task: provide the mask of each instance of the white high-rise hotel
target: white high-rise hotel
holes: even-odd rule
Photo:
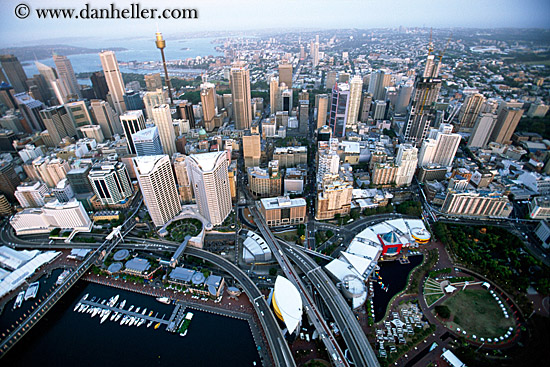
[[[153,119],[155,124],[158,128],[159,135],[164,153],[171,157],[176,151],[176,145],[175,143],[176,137],[173,125],[173,121],[171,115],[170,106],[166,104],[162,104],[153,108],[152,111]]]
[[[144,156],[132,158],[136,174],[145,203],[153,222],[157,226],[162,226],[177,215],[181,210],[181,205],[170,160],[168,155],[154,155],[152,156]]]
[[[218,225],[222,224],[229,214],[232,208],[229,181],[227,155],[224,151],[190,155],[187,158],[187,170],[193,189],[200,214],[206,218],[213,225]]]
[[[398,151],[396,158],[396,164],[398,168],[396,176],[396,185],[399,186],[410,185],[416,169],[418,161],[418,149],[410,144],[401,144]]]

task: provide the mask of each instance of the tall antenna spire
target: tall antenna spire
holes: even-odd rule
[[[165,75],[165,82],[168,89],[169,96],[170,100],[170,103],[173,104],[173,98],[171,89],[171,85],[167,70],[166,59],[165,61],[164,49],[166,46],[166,44],[164,40],[160,31],[158,31],[158,25],[157,23],[156,42],[155,40],[156,46],[159,50],[160,48],[162,59]]]

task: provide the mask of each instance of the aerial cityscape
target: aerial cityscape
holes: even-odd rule
[[[452,0],[444,5],[421,0],[415,5],[399,0],[386,2],[270,1],[256,3],[207,1],[183,5],[176,1],[108,2],[7,1],[0,24],[0,364],[10,366],[182,365],[187,366],[346,366],[514,366],[540,363],[547,358],[550,339],[550,117],[550,3],[530,0],[524,6],[505,0],[494,6]]]

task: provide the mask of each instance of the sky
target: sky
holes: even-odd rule
[[[216,31],[236,31],[243,30],[304,28],[311,29],[377,28],[386,27],[432,27],[436,28],[459,27],[484,28],[504,27],[523,28],[550,28],[550,1],[545,0],[334,0],[0,0],[0,47],[37,44],[42,40],[72,37],[122,37],[150,35],[158,27],[166,35],[173,33]],[[175,8],[198,9],[198,19],[142,20],[115,19],[107,20],[59,19],[37,19],[35,8],[76,8],[78,12],[87,3],[96,8],[109,7],[112,2],[121,9],[137,2],[143,8]],[[20,4],[27,4],[31,10],[30,15],[25,19],[16,18],[15,9]]]

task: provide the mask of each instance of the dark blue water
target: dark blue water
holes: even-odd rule
[[[382,281],[388,288],[387,292],[382,289],[376,282],[374,285],[374,297],[373,297],[375,317],[375,322],[379,321],[384,317],[388,304],[394,295],[403,290],[407,284],[408,274],[417,266],[421,264],[423,256],[409,256],[410,264],[400,264],[398,261],[384,262],[379,263],[380,267],[379,273],[382,277]]]
[[[126,309],[131,305],[159,312],[158,317],[169,318],[174,306],[161,304],[151,297],[80,281],[9,353],[2,360],[2,365],[7,366],[131,366],[163,365],[168,366],[252,366],[254,361],[261,365],[248,323],[244,321],[193,310],[194,317],[185,337],[166,332],[162,325],[156,330],[146,327],[146,323],[140,327],[121,326],[117,323],[108,320],[100,325],[98,317],[91,318],[89,314],[74,312],[73,307],[86,293],[104,299],[119,293],[121,299],[126,299]]]

